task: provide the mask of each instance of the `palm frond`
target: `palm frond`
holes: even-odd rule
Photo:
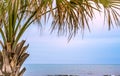
[[[77,33],[78,30],[83,30],[87,27],[90,31],[89,22],[89,20],[92,20],[94,12],[93,13],[93,9],[98,9],[93,7],[92,7],[91,3],[89,1],[85,0],[71,0],[70,2],[66,0],[56,0],[56,5],[57,9],[55,11],[55,16],[52,23],[52,31],[56,29],[58,29],[58,34],[62,34],[66,33],[66,34],[68,33],[69,34],[69,38],[70,38]]]
[[[120,25],[120,13],[119,15],[120,9],[120,1],[118,0],[99,0],[99,2],[98,3],[102,5],[104,10],[103,13],[104,11],[104,20],[108,25],[108,26],[110,30],[112,26],[117,25],[115,26]]]

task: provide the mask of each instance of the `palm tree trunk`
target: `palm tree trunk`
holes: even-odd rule
[[[24,47],[25,40],[22,41],[16,45],[14,49],[11,48],[12,45],[9,43],[6,44],[8,45],[4,48],[2,49],[4,50],[0,51],[0,67],[1,65],[0,70],[0,76],[23,76],[23,72],[24,73],[26,69],[25,68],[21,69],[21,67],[23,63],[29,55],[29,54],[26,53],[26,49],[27,49],[29,45],[25,46]]]

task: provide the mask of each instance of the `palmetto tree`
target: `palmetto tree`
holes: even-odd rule
[[[5,76],[22,76],[26,69],[21,67],[26,58],[30,55],[26,53],[26,49],[28,48],[28,45],[23,45],[25,44],[25,40],[20,41],[20,39],[26,30],[33,22],[38,22],[40,25],[42,19],[44,18],[45,20],[51,18],[52,20],[51,29],[52,31],[57,30],[58,32],[58,34],[67,34],[69,39],[71,39],[71,37],[75,36],[79,30],[83,30],[86,28],[90,29],[89,21],[92,21],[93,17],[94,19],[95,11],[101,12],[99,13],[104,13],[104,17],[106,22],[107,22],[109,29],[115,24],[117,26],[119,26],[120,24],[120,13],[119,15],[120,7],[120,1],[118,0],[0,0],[0,33],[1,37],[0,44],[2,48],[1,47],[0,56],[0,75]]]

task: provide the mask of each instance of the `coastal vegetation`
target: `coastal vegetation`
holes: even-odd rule
[[[50,27],[51,25],[51,32],[54,32],[52,31],[57,30],[58,35],[67,35],[68,39],[69,40],[77,34],[79,30],[82,31],[87,28],[89,31],[90,29],[89,21],[92,21],[95,16],[95,11],[97,11],[100,13],[104,13],[104,20],[107,25],[108,25],[108,29],[110,29],[115,26],[119,27],[120,25],[120,0],[0,0],[0,32],[1,38],[0,43],[1,47],[0,52],[0,76],[23,76],[24,73],[26,69],[21,67],[24,62],[29,55],[26,51],[29,45],[25,45],[26,40],[20,40],[23,35],[25,32],[29,27],[30,26],[35,26],[31,23],[37,23],[41,26],[39,27],[43,26],[42,24],[43,18],[45,23],[50,17],[51,22]]]

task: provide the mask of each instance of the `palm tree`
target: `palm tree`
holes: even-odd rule
[[[119,15],[120,7],[120,1],[118,0],[1,0],[0,3],[0,34],[2,38],[0,41],[1,48],[0,55],[0,75],[3,76],[22,76],[26,69],[21,67],[26,58],[30,55],[26,53],[26,49],[27,49],[29,45],[25,45],[25,40],[20,41],[20,39],[26,30],[33,22],[39,22],[37,23],[41,24],[41,19],[45,18],[45,22],[50,16],[52,20],[51,29],[51,31],[57,30],[58,32],[58,34],[67,34],[69,40],[74,36],[76,35],[79,30],[85,31],[83,30],[87,27],[89,31],[90,29],[89,21],[92,21],[93,17],[94,19],[95,13],[93,12],[97,11],[104,14],[105,21],[107,22],[109,29],[115,24],[118,26],[120,25],[120,13]]]

